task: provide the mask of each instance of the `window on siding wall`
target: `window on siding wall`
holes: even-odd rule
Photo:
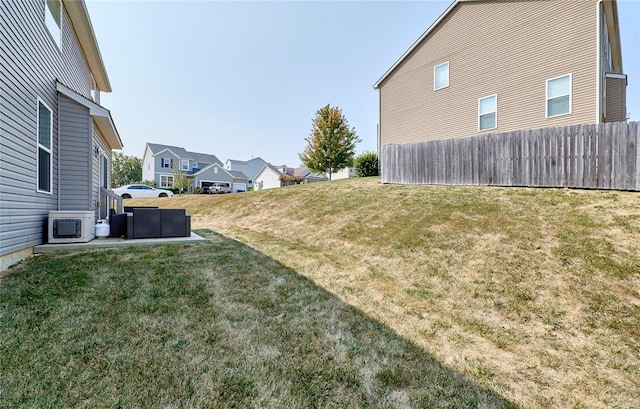
[[[182,170],[184,171],[188,171],[189,169],[189,160],[182,160]]]
[[[442,89],[449,86],[449,62],[445,62],[445,63],[438,65],[434,67],[434,90]]]
[[[173,159],[169,158],[162,158],[162,164],[161,164],[163,168],[173,168]]]
[[[161,175],[160,178],[160,187],[163,188],[172,188],[174,183],[174,176],[172,175]]]
[[[492,95],[482,98],[480,98],[478,104],[478,127],[480,131],[497,128],[497,95]]]
[[[100,165],[101,179],[101,187],[105,189],[107,189],[108,185],[108,162],[107,157],[103,154],[100,159],[101,161]]]
[[[59,49],[61,47],[61,11],[62,9],[60,0],[45,0],[45,24],[50,32],[52,37],[56,43]]]
[[[97,87],[97,85],[93,76],[92,74],[91,76],[91,97],[93,101],[99,104],[100,102],[100,92]]]
[[[37,145],[37,190],[41,192],[51,193],[52,177],[52,147],[53,129],[52,110],[38,99],[38,116],[37,136],[38,140]]]
[[[571,74],[570,74],[550,79],[546,81],[546,118],[563,115],[571,113]]]

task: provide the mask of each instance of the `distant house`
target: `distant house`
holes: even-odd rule
[[[305,166],[301,166],[294,169],[288,168],[287,171],[290,172],[295,178],[302,179],[300,183],[304,184],[318,182],[327,181],[328,179],[326,175],[312,172]]]
[[[355,168],[353,167],[346,167],[336,172],[331,175],[331,180],[334,180],[343,179],[356,177]]]
[[[159,144],[147,143],[145,149],[142,162],[142,174],[143,180],[155,181],[157,187],[164,188],[174,188],[175,173],[182,171],[188,175],[192,176],[215,164],[222,168],[224,164],[214,155],[194,152],[190,152],[181,147]]]
[[[244,173],[237,171],[226,170],[220,163],[214,163],[203,168],[193,174],[193,186],[201,189],[212,185],[215,183],[223,183],[229,185],[234,193],[247,191],[248,179]]]
[[[254,179],[254,186],[255,190],[263,190],[277,188],[281,187],[288,184],[282,180],[282,178],[288,176],[279,169],[273,165],[267,164],[259,172]]]
[[[379,146],[464,137],[481,134],[589,123],[626,121],[626,76],[623,72],[616,0],[583,0],[579,1],[547,0],[503,1],[499,0],[456,0],[373,86],[379,91]]]
[[[328,180],[326,176],[318,174],[311,173],[307,167],[290,168],[285,165],[275,166],[269,165],[265,165],[255,178],[255,190],[260,190],[276,188],[289,185],[302,184],[324,181]]]
[[[100,92],[111,92],[111,87],[84,0],[49,0],[45,1],[0,1],[0,85],[0,221],[0,271],[32,252],[33,246],[42,244],[47,234],[46,226],[49,212],[61,210],[88,213],[92,219],[106,217],[110,184],[112,149],[121,149],[123,145],[109,111],[100,104]]]
[[[266,161],[259,157],[251,159],[247,161],[228,159],[225,163],[224,168],[230,171],[238,171],[243,173],[248,178],[247,183],[247,189],[254,189],[254,180],[257,175],[267,163]]]

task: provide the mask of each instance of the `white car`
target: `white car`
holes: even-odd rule
[[[215,183],[203,190],[204,193],[215,194],[231,193],[232,191],[231,187],[227,184],[223,183]]]
[[[161,189],[157,189],[147,185],[141,184],[134,184],[122,186],[113,190],[114,193],[120,196],[124,199],[137,198],[147,198],[166,197],[170,197],[174,195],[172,191]]]

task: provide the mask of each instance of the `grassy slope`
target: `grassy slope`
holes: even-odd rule
[[[636,193],[596,191],[381,185],[376,178],[344,181],[225,196],[186,196],[137,202],[168,207],[185,207],[193,216],[193,227],[209,228],[236,239],[277,260],[412,341],[437,358],[443,364],[470,377],[524,407],[634,407],[640,394],[640,300],[640,196]]]
[[[509,408],[514,407],[500,396],[443,365],[416,346],[285,266],[238,242],[201,230],[209,241],[192,245],[139,246],[123,249],[111,249],[43,255],[17,265],[0,283],[0,408],[117,408],[355,408],[462,407]]]

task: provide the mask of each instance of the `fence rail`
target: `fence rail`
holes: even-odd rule
[[[417,184],[472,185],[587,188],[640,191],[640,148],[640,128],[637,122],[618,122],[614,123],[569,126],[517,131],[403,145],[383,145],[381,151],[382,183]]]

